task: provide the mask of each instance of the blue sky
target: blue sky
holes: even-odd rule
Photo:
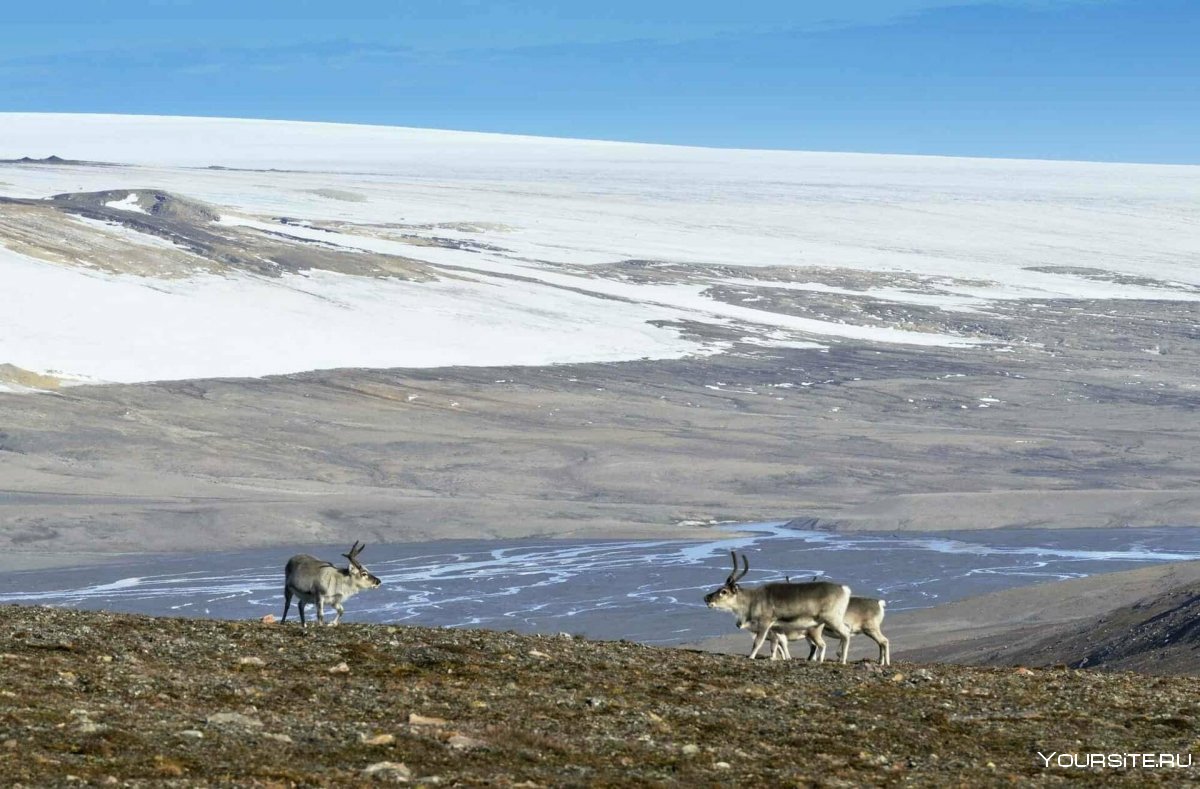
[[[6,6],[0,16],[0,111],[110,112],[318,120],[719,146],[1095,160],[1200,163],[1200,2],[1194,0],[900,0],[753,2],[618,0],[587,4],[557,0],[421,0],[335,3],[330,0],[64,0]]]

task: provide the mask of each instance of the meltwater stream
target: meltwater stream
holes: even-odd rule
[[[551,633],[566,632],[607,639],[623,638],[646,643],[678,644],[732,631],[729,616],[707,610],[700,599],[728,575],[731,549],[747,552],[751,567],[746,583],[783,579],[808,580],[817,573],[850,584],[856,594],[886,597],[890,610],[925,607],[1015,586],[1134,568],[1162,562],[1200,559],[1200,528],[1025,530],[884,534],[797,530],[779,522],[738,525],[739,535],[705,542],[670,540],[554,541],[446,541],[368,546],[360,558],[384,582],[381,588],[360,593],[346,604],[346,622],[381,622]],[[279,549],[183,555],[147,555],[97,566],[11,573],[0,579],[0,603],[44,604],[165,615],[253,618],[282,611],[282,566],[295,550]],[[347,546],[305,547],[301,550],[336,561]]]

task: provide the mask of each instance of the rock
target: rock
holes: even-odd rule
[[[414,713],[410,713],[408,723],[411,726],[431,726],[438,727],[447,725],[450,722],[441,718],[424,716]]]
[[[346,674],[350,673],[350,668],[347,663],[344,661],[328,669],[328,673],[333,674]]]
[[[931,681],[935,679],[935,677],[933,673],[927,669],[918,669],[913,674],[913,678],[925,681]]]
[[[596,709],[602,707],[605,703],[603,699],[598,697],[590,697],[586,699],[586,703],[589,708]]]
[[[262,738],[273,740],[281,743],[290,744],[294,742],[292,738],[289,735],[281,733],[262,733]]]
[[[211,726],[222,727],[251,728],[262,728],[264,724],[259,719],[235,712],[223,712],[210,715],[206,718],[206,723]]]
[[[412,772],[405,764],[398,762],[382,761],[370,765],[363,769],[362,773],[367,776],[385,778],[393,780],[406,781],[411,780]]]
[[[1018,667],[1014,673],[1018,675],[1027,676],[1034,676],[1035,672],[1026,667]]]
[[[547,659],[551,656],[547,654],[538,650],[530,650],[527,654],[532,657]]]
[[[700,750],[699,746],[695,744],[689,743],[682,746],[681,750],[682,754],[687,755],[693,755],[698,754]]]
[[[905,678],[905,674],[897,672],[890,677],[890,681],[897,683],[903,681]]]
[[[365,734],[360,734],[360,740],[362,744],[374,746],[383,746],[395,744],[395,735],[384,733],[369,737]]]
[[[203,732],[193,729],[180,731],[178,736],[188,739],[202,739],[204,736]]]
[[[470,737],[459,733],[455,733],[450,736],[446,742],[449,747],[458,750],[473,750],[482,748],[486,748],[488,744],[484,741],[479,739]]]
[[[275,624],[277,621],[276,617],[272,614],[267,614],[260,618],[260,622],[264,624]]]
[[[731,765],[727,762],[723,761],[719,761],[714,763],[713,768],[720,770],[726,770],[731,769]]]
[[[265,661],[261,658],[256,656],[247,656],[239,658],[238,663],[239,665],[256,667],[261,667],[266,665]]]

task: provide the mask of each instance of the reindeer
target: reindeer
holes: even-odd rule
[[[886,612],[886,600],[851,596],[844,619],[844,623],[850,635],[864,633],[879,646],[879,661],[882,666],[890,665],[890,643],[880,628]],[[789,659],[788,638],[803,636],[809,641],[810,649],[808,660],[812,660],[819,651],[823,660],[825,645],[821,632],[821,626],[807,628],[779,622],[773,627],[769,637],[773,642],[773,657],[779,654]],[[839,635],[833,634],[835,638],[841,639]]]
[[[305,627],[305,605],[315,602],[318,622],[324,624],[324,607],[327,602],[335,608],[337,614],[331,625],[338,626],[344,612],[342,603],[360,590],[376,588],[381,585],[381,580],[370,572],[356,559],[365,547],[356,541],[348,553],[342,554],[350,562],[347,568],[339,568],[330,563],[305,554],[294,555],[286,564],[284,589],[285,605],[281,621],[285,622],[294,595],[298,598],[297,603],[301,625]]]
[[[756,587],[740,587],[737,582],[748,573],[748,561],[744,553],[742,559],[743,567],[739,575],[736,553],[731,551],[733,570],[721,587],[705,596],[704,600],[709,608],[724,609],[734,614],[739,628],[754,631],[755,638],[750,658],[754,660],[774,626],[781,623],[786,627],[815,628],[822,625],[842,638],[841,662],[846,663],[849,633],[843,622],[850,597],[850,588],[844,585],[826,581],[803,583],[771,583]],[[785,641],[782,650],[790,658]]]

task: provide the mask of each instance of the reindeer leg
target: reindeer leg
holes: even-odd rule
[[[890,665],[890,644],[888,639],[877,629],[868,630],[864,628],[862,632],[874,641],[879,646],[879,660],[880,664],[885,666]]]
[[[809,639],[809,643],[811,647],[809,650],[809,657],[810,661],[815,654],[817,657],[817,663],[824,663],[824,638],[821,637],[821,632],[824,628],[818,625],[805,633],[805,637]]]
[[[297,598],[297,607],[302,628],[307,626],[305,615],[305,610],[306,604],[303,598]]]
[[[761,627],[756,633],[756,635],[753,648],[749,656],[751,660],[755,659],[757,655],[764,643],[770,630],[771,625],[773,625],[773,622],[766,624],[766,627]]]
[[[325,601],[323,595],[319,594],[316,597],[317,620],[319,625],[325,625],[324,610]]]
[[[842,622],[836,622],[831,619],[824,622],[831,632],[835,634],[841,641],[841,648],[839,652],[839,662],[843,664],[847,663],[851,633]]]
[[[337,615],[331,625],[336,626],[340,623],[344,610],[340,600],[334,604],[334,607],[337,612]]]
[[[292,599],[292,593],[291,588],[285,585],[284,594],[285,600],[285,604],[281,620],[281,624],[286,621],[286,618],[288,614]]]
[[[774,641],[771,656],[771,660],[781,659],[790,660],[790,652],[788,646],[788,636],[785,634],[776,630],[772,630],[771,635]]]

